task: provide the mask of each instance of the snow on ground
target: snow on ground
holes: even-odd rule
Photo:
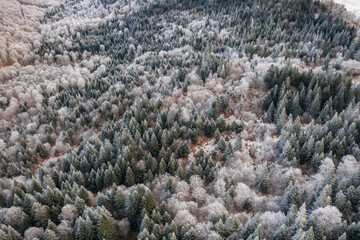
[[[335,0],[333,1],[339,4],[343,4],[345,6],[346,10],[350,12],[354,12],[357,16],[360,16],[360,1],[358,0]]]

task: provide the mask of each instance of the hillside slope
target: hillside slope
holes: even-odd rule
[[[0,11],[7,17],[0,26],[0,72],[0,239],[252,239],[360,239],[360,83],[360,31],[347,20],[338,17],[342,12],[316,1],[304,0],[216,0],[212,1],[198,0],[169,1],[155,0],[78,0],[50,1],[23,0],[6,2]]]

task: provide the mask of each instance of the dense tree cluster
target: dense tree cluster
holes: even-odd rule
[[[26,61],[34,66],[16,65],[16,70],[0,68],[0,81],[13,79],[7,83],[10,90],[0,89],[0,178],[0,239],[125,239],[136,235],[138,239],[188,240],[195,239],[359,239],[360,235],[360,85],[354,86],[340,61],[358,62],[360,53],[359,40],[355,27],[336,17],[328,7],[319,1],[301,0],[219,0],[149,1],[110,0],[66,1],[47,10],[38,31],[43,37]],[[15,86],[25,79],[29,80],[28,85]]]
[[[281,152],[281,160],[286,159],[296,164],[310,164],[314,170],[318,169],[323,159],[327,156],[334,159],[339,160],[346,154],[352,154],[358,157],[360,140],[359,136],[360,126],[358,111],[359,107],[360,93],[360,85],[357,87],[352,86],[351,80],[340,74],[331,72],[326,75],[319,74],[315,74],[310,71],[301,73],[296,69],[287,67],[281,70],[274,68],[270,69],[266,78],[265,82],[271,89],[264,102],[264,106],[268,109],[266,116],[267,120],[276,122],[277,128],[281,135],[278,145]],[[304,121],[309,123],[306,129],[301,128],[301,123]]]

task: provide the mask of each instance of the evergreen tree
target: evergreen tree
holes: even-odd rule
[[[318,92],[315,97],[311,103],[309,111],[311,115],[315,117],[315,118],[319,116],[321,108],[321,102],[320,95]]]
[[[276,125],[278,132],[281,132],[281,130],[285,125],[287,120],[287,116],[285,108],[283,108],[281,112],[278,116],[276,120]]]
[[[99,217],[99,219],[97,229],[98,234],[97,232],[98,239],[116,239],[116,229],[115,222],[113,218],[107,214],[101,214]]]
[[[89,194],[86,189],[82,186],[81,185],[80,190],[78,194],[78,196],[84,200],[86,205],[90,206],[91,204],[91,200],[89,196]]]
[[[165,174],[166,172],[166,164],[163,158],[162,158],[159,165],[159,173],[161,174]]]
[[[192,227],[191,229],[187,231],[182,239],[185,240],[195,240],[197,239],[195,231]]]
[[[36,150],[38,153],[40,157],[44,158],[48,157],[49,153],[44,146],[42,142],[38,143],[36,146]]]
[[[140,227],[140,232],[143,232],[145,229],[147,232],[151,232],[154,224],[149,218],[147,214],[145,214],[144,218],[142,220]],[[139,236],[141,236],[144,234],[140,233]]]
[[[332,189],[331,185],[327,184],[321,190],[316,199],[316,200],[313,205],[315,209],[321,207],[326,207],[326,206],[331,204],[331,201]]]
[[[274,120],[275,110],[274,104],[272,101],[266,113],[265,118],[266,120],[270,122]]]
[[[291,108],[291,112],[294,117],[300,116],[301,114],[301,109],[299,99],[299,94],[297,93],[293,99]]]
[[[135,179],[134,174],[131,168],[129,166],[126,172],[125,183],[125,185],[129,187],[135,184]]]
[[[46,240],[60,240],[60,236],[59,238],[54,230],[46,229],[46,231],[45,231],[43,239]]]
[[[221,104],[220,99],[219,97],[215,97],[217,98],[212,102],[211,109],[211,116],[213,119],[217,119],[220,114],[220,110]]]
[[[234,148],[233,147],[234,151],[241,151],[242,149],[242,141],[241,136],[242,135],[238,134],[235,141]]]
[[[173,178],[169,178],[166,184],[166,190],[170,192],[172,194],[174,194],[176,191],[176,186],[172,179]]]
[[[268,163],[266,162],[263,166],[262,172],[261,173],[258,179],[256,185],[258,190],[262,193],[266,193],[268,190],[268,184],[269,180],[268,171]]]
[[[283,212],[287,212],[294,203],[295,206],[299,206],[300,204],[300,196],[297,182],[294,183],[293,180],[290,180],[288,185],[283,194],[280,205]]]
[[[341,189],[336,195],[335,200],[335,204],[338,209],[343,212],[345,209],[346,202],[346,198],[345,193],[344,195]]]
[[[159,151],[159,146],[157,138],[156,138],[155,134],[152,134],[150,146],[150,151],[153,156],[157,156]]]
[[[216,129],[215,133],[214,134],[216,144],[220,139],[221,135],[219,129]]]
[[[142,203],[143,206],[146,211],[150,213],[151,212],[155,209],[156,205],[156,203],[151,192],[150,191],[146,191],[146,193],[143,198]]]
[[[218,142],[217,146],[220,151],[224,151],[226,148],[226,144],[223,138],[221,137],[219,141]]]
[[[275,233],[273,237],[273,240],[286,240],[287,238],[286,226],[284,225],[282,225]]]
[[[220,132],[224,132],[226,129],[226,123],[224,118],[223,117],[222,115],[221,117],[216,120],[216,124],[217,130],[218,128]]]

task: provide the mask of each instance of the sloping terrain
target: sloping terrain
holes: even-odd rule
[[[360,239],[360,87],[358,83],[360,72],[360,30],[348,19],[338,18],[348,13],[325,2],[305,0],[216,0],[212,1],[198,0],[171,1],[149,0],[76,0],[52,1],[21,0],[6,2],[0,12],[0,116],[0,239],[313,239]]]
[[[336,0],[335,2],[339,4],[343,4],[348,11],[353,12],[358,15],[360,15],[360,2],[359,2],[355,0]]]

